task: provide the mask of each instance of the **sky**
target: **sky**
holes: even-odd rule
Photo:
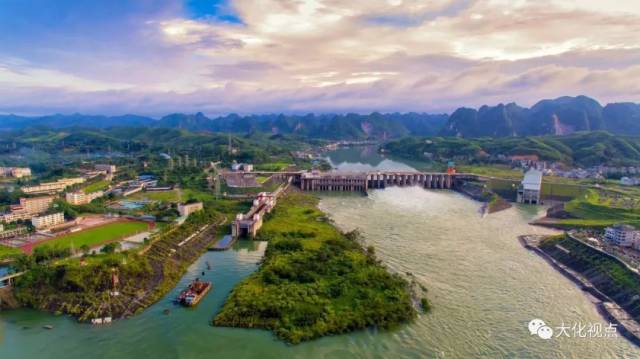
[[[450,112],[460,106],[474,107],[512,102],[529,107],[540,99],[584,94],[606,102],[640,101],[640,1],[630,0],[178,0],[0,0],[0,113],[32,114],[77,113],[116,115],[130,113],[157,117],[174,112],[202,112],[209,115],[262,113],[427,112]]]

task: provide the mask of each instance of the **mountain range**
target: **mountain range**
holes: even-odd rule
[[[603,107],[594,99],[584,96],[570,97],[566,96],[551,100],[544,100],[540,101],[530,108],[522,107],[514,103],[502,104],[495,106],[483,106],[479,109],[459,108],[451,114],[440,134],[444,136],[473,137],[502,137],[544,135],[567,135],[581,131],[597,131],[604,130],[615,134],[634,135],[640,135],[640,104],[630,103],[611,103]]]
[[[604,130],[615,134],[640,135],[640,104],[630,103],[613,103],[603,106],[594,99],[585,96],[565,97],[540,101],[530,108],[523,107],[514,103],[483,106],[478,109],[460,107],[451,114],[404,113],[338,114],[322,114],[292,115],[276,114],[243,116],[232,114],[222,117],[210,118],[201,113],[192,114],[176,113],[157,119],[137,115],[109,116],[75,114],[28,117],[13,115],[0,115],[0,130],[9,130],[37,126],[56,128],[81,127],[89,128],[142,127],[181,129],[198,132],[265,133],[280,135],[290,134],[309,138],[330,139],[386,139],[402,137],[408,135],[419,136],[502,137],[541,135],[566,135],[581,131],[597,131]]]

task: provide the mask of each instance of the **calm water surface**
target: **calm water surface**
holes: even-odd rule
[[[353,195],[323,195],[321,206],[344,231],[359,227],[368,243],[375,246],[379,257],[395,272],[412,272],[429,290],[428,296],[434,308],[431,314],[421,316],[413,323],[389,332],[366,331],[326,338],[295,346],[288,346],[278,341],[268,332],[257,330],[214,328],[207,324],[234,285],[256,269],[267,243],[255,242],[240,242],[229,252],[208,252],[194,264],[175,290],[141,315],[102,328],[78,324],[72,319],[26,310],[0,313],[0,358],[354,358],[459,358],[482,357],[597,358],[640,357],[640,351],[622,338],[561,338],[545,341],[529,335],[525,323],[534,318],[541,318],[554,327],[563,323],[604,323],[595,308],[577,287],[555,271],[540,258],[520,246],[516,236],[527,233],[548,233],[544,229],[528,226],[528,221],[540,214],[536,207],[519,207],[484,217],[479,214],[480,205],[456,193],[447,191],[429,191],[418,188],[390,188],[370,192],[368,197]],[[194,309],[175,308],[171,301],[183,286],[203,270],[214,283],[214,290]],[[382,158],[374,158],[356,148],[352,153],[341,152],[331,161],[345,170],[353,170],[368,166],[372,169],[411,169],[408,165]],[[54,330],[42,329],[43,325],[54,325]],[[211,271],[205,271],[207,260],[212,266]],[[166,309],[172,310],[168,316],[161,313]]]

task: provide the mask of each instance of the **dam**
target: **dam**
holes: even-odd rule
[[[419,186],[429,189],[454,189],[458,181],[485,181],[484,177],[472,174],[439,172],[381,171],[359,172],[332,171],[328,172],[315,171],[301,172],[256,172],[256,174],[271,175],[283,179],[288,179],[303,191],[350,192],[366,192],[370,189],[382,189],[393,186]]]

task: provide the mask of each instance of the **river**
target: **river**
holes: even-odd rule
[[[516,237],[521,234],[550,232],[526,224],[541,213],[538,207],[517,207],[484,217],[480,213],[480,204],[451,191],[430,191],[415,187],[371,191],[369,196],[351,195],[322,195],[321,206],[343,230],[360,229],[367,243],[375,246],[377,254],[391,270],[402,273],[411,272],[428,290],[428,296],[433,305],[432,313],[418,316],[415,322],[390,331],[369,330],[326,338],[294,346],[283,344],[267,331],[210,327],[208,322],[236,283],[256,269],[267,243],[241,241],[228,252],[208,252],[193,265],[175,290],[139,316],[102,327],[79,324],[72,319],[29,310],[22,310],[0,313],[0,358],[235,358],[461,358],[480,357],[601,358],[640,357],[640,350],[621,337],[605,338],[562,337],[545,340],[529,334],[527,324],[531,319],[540,318],[550,326],[599,323],[607,325],[587,297],[572,283],[554,270],[542,259],[521,247]],[[330,153],[330,162],[341,170],[380,169],[410,170],[413,166],[388,159],[360,148]],[[214,290],[194,309],[175,308],[170,301],[184,285],[204,270],[206,277],[214,282]],[[43,325],[53,325],[55,329],[45,330]],[[206,261],[212,265],[211,271],[206,270]],[[165,309],[171,309],[169,316],[162,313]]]

